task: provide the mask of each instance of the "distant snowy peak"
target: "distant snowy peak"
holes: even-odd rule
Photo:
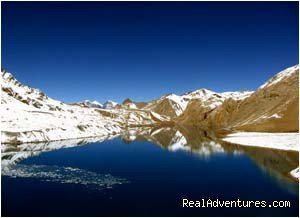
[[[231,98],[235,100],[242,100],[248,97],[255,92],[253,91],[237,91],[233,92],[224,92],[220,93],[221,96],[227,99]]]
[[[112,109],[116,107],[118,105],[120,105],[118,103],[110,100],[108,100],[103,104],[100,103],[100,102],[93,100],[94,101],[89,100],[85,100],[85,101],[77,103],[74,104],[77,105],[78,105],[91,108],[95,108],[108,109]]]
[[[75,103],[75,105],[78,105],[91,108],[96,108],[107,109],[111,109],[115,108],[118,104],[119,103],[109,100],[107,101],[103,104],[102,104],[99,102],[95,100],[91,101],[92,100],[85,100],[82,102]]]
[[[86,100],[80,103],[80,104],[87,107],[94,108],[103,108],[103,105],[97,101],[93,100],[95,101]]]
[[[118,104],[119,103],[110,100],[106,101],[103,105],[103,108],[106,109],[111,109],[115,108]]]
[[[200,100],[207,106],[213,109],[220,105],[227,99],[231,98],[235,100],[242,100],[248,97],[253,93],[252,91],[232,92],[227,92],[219,93],[206,89],[200,89],[195,91],[183,94],[183,95],[170,94],[163,97],[162,96],[162,100],[164,98],[168,99],[176,114],[178,116],[183,113],[190,101],[194,99]]]
[[[182,95],[177,95],[172,93],[170,94],[164,95],[158,99],[152,101],[147,104],[143,109],[151,110],[164,115],[169,116],[172,118],[179,116],[184,112],[188,105],[192,100],[200,100],[203,106],[213,109],[221,105],[225,100],[230,98],[236,100],[242,100],[248,97],[253,93],[252,91],[230,92],[217,93],[207,89],[199,89],[194,91],[186,93]]]
[[[204,106],[207,106],[213,109],[221,105],[225,100],[229,99],[238,100],[242,100],[250,96],[253,92],[254,91],[243,91],[227,92],[223,92],[219,93],[215,92],[205,89],[199,89],[201,90],[197,90],[186,96],[187,97],[193,96],[192,97],[192,99],[197,99],[202,101]]]
[[[183,94],[182,96],[186,96],[187,98],[187,96],[193,98],[202,98],[214,95],[215,94],[217,93],[207,89],[200,89],[198,90],[197,90]]]
[[[226,92],[222,92],[220,93],[216,92],[206,89],[200,89],[195,91],[187,93],[181,96],[188,98],[199,99],[200,99],[204,101],[215,98],[216,99],[220,99],[224,100],[230,98],[237,100],[243,99],[247,97],[253,93],[253,91],[242,91]]]
[[[299,67],[299,65],[295,65],[295,66],[290,67],[278,73],[265,83],[261,86],[258,88],[261,89],[266,88],[275,84],[276,84],[281,81],[293,75],[294,74],[298,73]]]

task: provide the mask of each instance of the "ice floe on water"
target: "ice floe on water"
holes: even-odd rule
[[[100,174],[82,169],[69,167],[52,166],[42,165],[29,165],[19,164],[8,170],[2,170],[2,175],[14,178],[32,178],[37,179],[41,181],[48,182],[55,182],[63,184],[76,184],[85,186],[89,188],[100,190],[109,188],[113,188],[113,186],[129,183],[127,179],[115,177],[109,174]]]
[[[1,175],[16,178],[31,178],[46,182],[55,182],[63,184],[77,184],[86,186],[87,188],[98,189],[98,190],[103,189],[111,188],[116,185],[119,185],[130,182],[123,178],[115,177],[109,174],[101,174],[77,168],[56,166],[40,165],[29,165],[19,164],[20,161],[40,154],[44,152],[65,148],[69,148],[84,145],[88,143],[101,142],[104,140],[108,140],[117,137],[115,136],[108,136],[106,137],[87,138],[74,140],[68,140],[51,142],[37,143],[27,143],[19,145],[2,145],[1,151],[1,162],[2,168]]]
[[[224,141],[228,142],[247,146],[262,147],[284,150],[300,151],[299,150],[299,133],[271,133],[251,132],[240,132],[236,133],[233,133],[226,136],[223,140]]]

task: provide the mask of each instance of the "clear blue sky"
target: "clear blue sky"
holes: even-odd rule
[[[150,100],[170,92],[179,94],[201,88],[206,88],[216,91],[243,90],[252,90],[256,88],[280,70],[298,63],[299,56],[298,51],[298,2],[245,2],[241,3],[197,2],[128,2],[88,2],[84,3],[44,2],[27,3],[17,2],[2,2],[2,67],[13,73],[20,81],[44,91],[51,97],[69,102],[87,99],[122,101],[127,97],[137,100]]]

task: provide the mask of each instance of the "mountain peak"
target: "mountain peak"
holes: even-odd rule
[[[95,100],[91,101],[89,100],[84,100],[83,103],[83,105],[93,108],[103,108],[103,105],[97,101]]]
[[[133,103],[133,102],[130,98],[126,98],[122,103],[124,106],[124,104]]]
[[[103,105],[103,108],[107,109],[111,109],[117,106],[118,104],[118,103],[111,100],[107,100]]]
[[[292,75],[293,74],[299,72],[296,70],[299,70],[299,65],[298,64],[291,67],[285,69],[278,73],[274,76],[261,86],[258,88],[260,89],[268,87],[275,84],[279,82],[285,78],[286,78]]]

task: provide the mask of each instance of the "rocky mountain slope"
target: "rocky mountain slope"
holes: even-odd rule
[[[223,103],[227,99],[231,98],[236,100],[243,99],[247,97],[252,93],[251,91],[237,92],[228,92],[218,93],[211,91],[207,89],[201,89],[181,95],[171,94],[165,95],[159,98],[144,104],[140,104],[139,108],[145,110],[153,111],[159,114],[163,115],[168,116],[173,119],[181,115],[185,110],[187,106],[191,101],[196,99],[201,100],[204,104],[213,109],[217,107]],[[139,105],[136,103],[131,101],[131,104]],[[126,105],[129,104],[128,101],[124,101]]]
[[[298,125],[299,121],[299,67],[295,66],[287,69],[281,72],[276,75],[263,85],[251,96],[240,104],[238,108],[232,116],[231,125],[234,128],[238,130],[272,132],[297,132],[299,129]]]
[[[270,132],[295,132],[299,130],[298,126],[299,116],[299,68],[298,65],[293,67],[288,68],[277,74],[259,88],[253,93],[247,97],[238,99],[232,98],[225,99],[223,103],[214,108],[208,106],[205,102],[200,99],[192,99],[184,112],[176,121],[182,125],[193,126],[201,126],[204,128],[226,128],[234,130]]]

